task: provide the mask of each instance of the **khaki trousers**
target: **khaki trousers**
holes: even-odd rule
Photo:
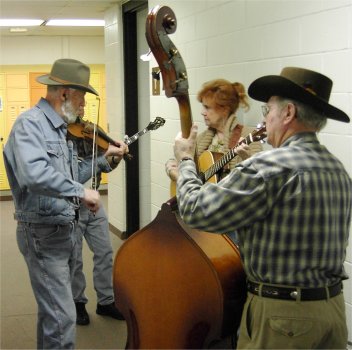
[[[237,345],[237,349],[346,349],[348,336],[346,320],[344,297],[342,293],[339,295],[327,300],[311,301],[300,301],[280,300],[262,297],[248,293],[246,302],[244,306],[240,328],[240,332]]]

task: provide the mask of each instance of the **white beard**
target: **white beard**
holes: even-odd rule
[[[63,114],[63,118],[64,120],[67,124],[71,124],[75,123],[76,119],[77,119],[78,113],[77,111],[74,111],[71,101],[67,100],[62,104],[61,109]]]

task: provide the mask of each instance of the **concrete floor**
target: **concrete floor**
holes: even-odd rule
[[[36,349],[36,335],[37,307],[30,283],[27,267],[23,257],[19,251],[16,240],[16,222],[13,218],[14,207],[12,201],[0,201],[0,263],[1,283],[0,288],[1,304],[0,349]],[[84,240],[83,254],[84,264],[84,270],[87,282],[86,294],[89,300],[86,308],[90,316],[90,324],[86,326],[77,326],[76,343],[76,349],[125,349],[127,337],[127,329],[126,322],[100,316],[95,313],[96,305],[96,296],[92,279],[93,263],[92,254]],[[111,241],[115,255],[123,242],[119,237],[110,232]],[[216,344],[213,348],[224,349],[231,349],[231,339],[227,339]],[[107,211],[107,196],[103,195],[102,200]]]
[[[26,264],[17,246],[16,239],[16,223],[13,217],[14,210],[12,201],[0,201],[0,222],[1,248],[0,253],[1,283],[0,287],[1,299],[0,349],[36,349],[36,330],[37,308],[30,283]],[[85,243],[83,252],[84,256],[84,269],[87,281],[86,295],[89,299],[87,307],[91,322],[89,326],[77,326],[76,349],[124,349],[127,335],[126,322],[100,316],[95,313],[96,303],[96,294],[93,286],[92,275],[93,265],[92,254]],[[111,234],[111,238],[114,251],[115,253],[123,242],[116,235]],[[107,196],[102,196],[105,206],[107,210]]]

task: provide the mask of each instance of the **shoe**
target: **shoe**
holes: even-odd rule
[[[76,313],[77,315],[76,320],[76,324],[79,325],[88,325],[90,322],[89,316],[87,312],[85,307],[85,303],[80,302],[76,302],[75,304],[76,308]]]
[[[97,306],[96,313],[103,316],[108,316],[118,320],[125,320],[125,318],[124,317],[116,307],[114,302],[110,303],[112,304],[102,305],[98,303]]]

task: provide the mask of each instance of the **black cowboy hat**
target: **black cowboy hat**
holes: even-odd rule
[[[270,75],[259,78],[252,82],[248,89],[249,96],[256,100],[266,102],[273,96],[279,96],[289,98],[308,105],[325,115],[328,118],[337,120],[343,122],[349,123],[350,120],[346,113],[333,106],[328,103],[333,83],[331,79],[319,73],[306,69],[294,67],[287,67],[282,70],[280,75]]]
[[[72,88],[81,90],[92,93],[98,96],[98,92],[89,84],[90,72],[90,68],[86,65],[79,61],[72,59],[59,59],[54,62],[50,74],[43,75],[36,78],[39,83],[46,85],[52,85],[67,86]]]

